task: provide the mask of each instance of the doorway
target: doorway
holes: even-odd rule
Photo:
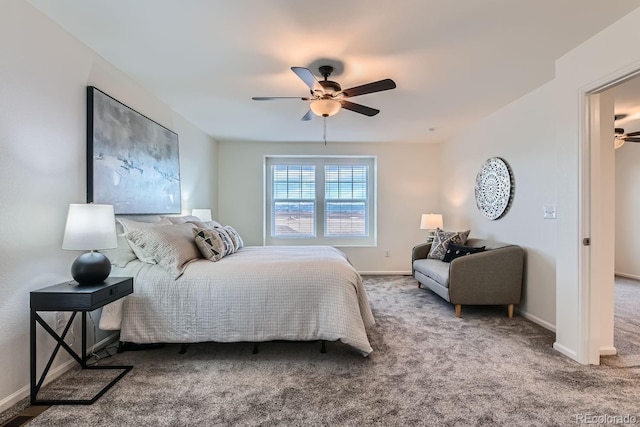
[[[587,94],[588,148],[583,152],[582,197],[582,214],[585,235],[591,238],[583,243],[590,246],[583,253],[583,278],[582,289],[586,291],[586,305],[583,309],[585,325],[588,338],[586,351],[588,363],[601,364],[601,356],[611,356],[617,354],[615,339],[615,273],[618,272],[632,278],[640,278],[640,267],[636,267],[634,262],[629,262],[630,256],[635,262],[640,246],[633,237],[640,235],[640,225],[636,233],[634,219],[640,211],[640,196],[635,196],[636,191],[630,191],[632,187],[622,186],[623,192],[615,185],[623,165],[617,158],[636,166],[631,171],[640,170],[640,145],[633,134],[636,130],[640,131],[640,77],[632,76],[611,83],[600,89]],[[617,339],[630,335],[618,334]],[[635,183],[640,182],[640,173],[638,178]],[[627,327],[634,324],[624,323]],[[629,213],[635,210],[635,216]]]

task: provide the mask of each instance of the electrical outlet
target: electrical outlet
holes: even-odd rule
[[[385,257],[390,257],[390,252],[391,251],[387,250],[385,252]]]
[[[64,329],[68,322],[71,316],[71,312],[56,312],[55,315],[55,329],[56,331],[60,331]]]
[[[66,323],[65,320],[64,316],[64,312],[56,312],[55,317],[55,329],[56,331],[60,330],[64,328]]]
[[[556,210],[556,206],[554,205],[545,205],[543,208],[543,218],[546,219],[556,219],[557,217]]]

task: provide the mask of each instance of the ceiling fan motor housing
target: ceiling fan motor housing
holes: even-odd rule
[[[323,87],[324,96],[332,96],[341,91],[341,86],[337,82],[328,80],[328,78],[332,73],[334,68],[328,65],[324,65],[319,67],[319,73],[323,76],[324,80],[317,82]]]
[[[325,94],[334,94],[339,92],[342,90],[340,85],[336,82],[327,80],[324,80],[319,82],[322,87],[323,87]]]

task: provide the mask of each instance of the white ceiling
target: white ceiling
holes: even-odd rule
[[[344,72],[331,77],[345,88],[392,77],[398,89],[351,98],[355,102],[382,110],[378,116],[368,117],[345,110],[326,120],[328,141],[439,142],[553,78],[554,60],[640,5],[640,0],[326,0],[322,2],[291,0],[55,0],[28,0],[32,4],[149,91],[217,140],[320,141],[323,135],[323,120],[299,121],[308,109],[307,102],[298,100],[252,102],[251,96],[306,96],[309,90],[289,68],[296,65],[315,69],[324,57],[340,64]]]

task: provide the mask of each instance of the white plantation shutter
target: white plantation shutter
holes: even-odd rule
[[[376,244],[375,213],[375,157],[340,156],[326,157],[265,157],[265,230],[265,244],[327,244],[337,246],[372,246]]]
[[[272,212],[272,236],[282,236],[311,237],[315,236],[315,165],[297,165],[277,164],[272,166],[273,183],[272,188],[273,193],[271,206]]]
[[[368,236],[368,205],[367,201],[368,193],[368,165],[325,165],[325,201],[324,205],[325,217],[325,236]]]

